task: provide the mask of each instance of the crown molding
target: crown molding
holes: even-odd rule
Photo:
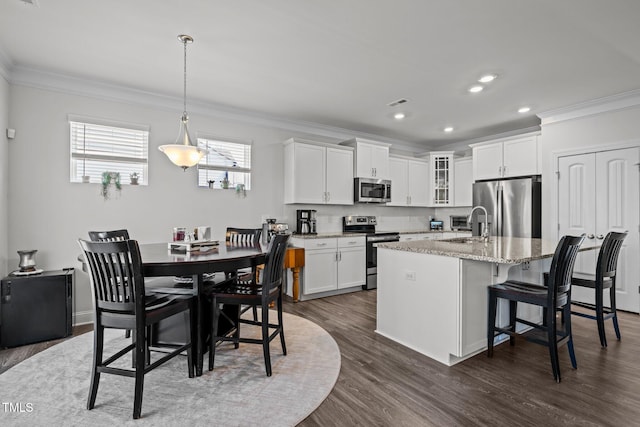
[[[177,111],[183,101],[182,97],[178,97],[161,94],[106,82],[56,73],[39,69],[18,66],[13,68],[8,80],[10,84],[82,96],[87,96],[104,100],[160,109],[170,111]],[[294,120],[265,114],[253,111],[225,106],[200,100],[189,100],[189,112],[225,120],[307,134],[331,139],[337,142],[354,138],[364,138],[392,144],[398,148],[410,150],[417,149],[424,150],[424,146],[368,133],[362,132],[310,122]]]
[[[509,131],[491,135],[485,136],[441,146],[438,148],[444,150],[463,151],[468,150],[471,144],[481,143],[489,141],[520,137],[527,135],[539,135],[541,132],[540,126],[530,126],[530,127]]]
[[[538,113],[537,115],[541,120],[541,125],[545,125],[584,117],[620,110],[639,107],[640,105],[640,89],[622,93],[580,103],[565,107]]]

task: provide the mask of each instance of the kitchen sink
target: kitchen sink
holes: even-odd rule
[[[441,240],[445,242],[456,243],[468,244],[477,243],[489,243],[493,241],[490,239],[486,241],[480,236],[473,236],[471,237],[461,237],[446,239]]]

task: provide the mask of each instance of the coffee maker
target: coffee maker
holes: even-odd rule
[[[316,229],[316,210],[296,210],[296,234],[317,234]]]

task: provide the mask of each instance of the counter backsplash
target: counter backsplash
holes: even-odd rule
[[[382,231],[413,231],[428,230],[430,218],[444,221],[444,230],[450,230],[449,215],[468,215],[470,208],[399,208],[362,205],[342,206],[286,205],[285,209],[288,219],[284,219],[283,222],[288,222],[290,230],[295,230],[296,209],[316,209],[316,225],[318,233],[330,233],[342,231],[342,218],[346,215],[376,215],[378,224],[376,229]],[[402,215],[411,210],[411,215]]]

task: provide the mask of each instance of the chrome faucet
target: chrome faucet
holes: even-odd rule
[[[485,216],[484,225],[481,235],[482,239],[486,242],[488,242],[489,238],[488,216],[488,213],[485,207],[484,207],[480,205],[473,207],[471,213],[470,213],[467,221],[468,225],[472,225],[472,215],[476,209],[480,209],[485,212],[484,213]]]

